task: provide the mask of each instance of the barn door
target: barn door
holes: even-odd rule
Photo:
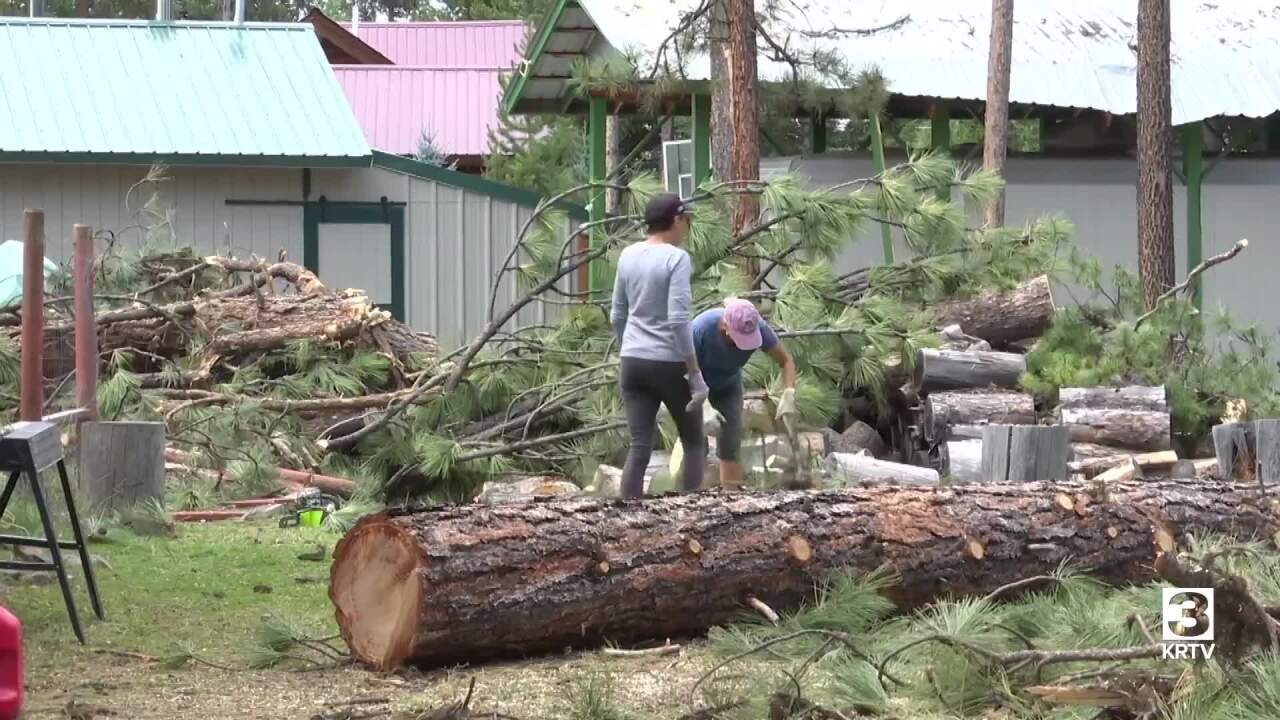
[[[315,273],[325,285],[334,289],[357,288],[365,291],[376,306],[389,312],[398,320],[405,321],[405,284],[404,205],[388,203],[344,203],[326,202],[323,198],[318,202],[307,203],[304,210],[304,265]]]

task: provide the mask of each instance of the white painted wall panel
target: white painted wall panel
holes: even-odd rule
[[[158,194],[158,206],[167,210],[174,244],[195,246],[200,252],[276,258],[283,249],[291,260],[302,261],[302,208],[279,206],[227,206],[226,200],[296,201],[301,199],[301,169],[169,168],[166,181],[154,187]],[[69,261],[71,231],[75,223],[89,224],[104,238],[113,234],[117,242],[140,248],[146,240],[144,226],[156,222],[141,209],[150,192],[147,186],[134,187],[147,171],[145,167],[94,165],[0,165],[0,239],[22,239],[23,210],[28,207],[44,210],[47,255],[56,262]]]

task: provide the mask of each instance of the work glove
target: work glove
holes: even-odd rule
[[[717,436],[723,423],[725,422],[723,415],[707,400],[703,403],[702,418],[703,435],[708,437]]]
[[[796,403],[796,393],[794,388],[786,388],[782,393],[778,406],[776,415],[776,419],[780,421],[785,421],[789,420],[794,422],[798,414]]]
[[[705,402],[709,394],[709,389],[705,381],[701,372],[691,373],[688,377],[692,398],[686,407],[686,412],[692,412]]]

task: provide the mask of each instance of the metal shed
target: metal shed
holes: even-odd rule
[[[357,287],[417,329],[437,334],[445,348],[466,340],[486,323],[490,283],[540,199],[536,194],[370,149],[310,24],[266,24],[0,19],[0,240],[21,237],[23,208],[44,209],[49,258],[69,262],[72,224],[91,224],[105,240],[138,247],[145,243],[195,246],[200,252],[289,259],[306,263],[331,287]],[[517,319],[520,323],[545,322],[556,309],[533,306]],[[163,182],[139,185],[154,162],[166,165]],[[585,210],[565,205],[567,239],[573,219],[585,219]],[[141,206],[154,190],[159,216]],[[96,63],[64,62],[91,52]],[[508,279],[501,292],[511,298],[518,288]],[[147,73],[147,83],[135,78],[140,67]],[[75,112],[86,105],[97,112]]]

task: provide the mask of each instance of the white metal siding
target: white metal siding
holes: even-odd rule
[[[1280,206],[1280,160],[1229,158],[1219,163],[1205,178],[1202,197],[1202,251],[1205,258],[1229,249],[1238,239],[1249,238],[1250,246],[1239,259],[1213,269],[1204,275],[1205,311],[1226,307],[1236,321],[1257,323],[1269,334],[1280,328],[1280,316],[1272,293],[1274,269],[1280,265],[1280,240],[1274,236],[1274,214]],[[1076,244],[1108,270],[1119,265],[1136,272],[1136,163],[1130,159],[1067,159],[1020,157],[1010,158],[1006,172],[1007,181],[1006,220],[1011,225],[1051,214],[1060,215],[1074,223]],[[762,176],[791,170],[823,187],[874,174],[870,159],[844,153],[797,158],[773,158],[762,164]],[[882,262],[879,228],[869,226],[839,259],[838,270],[844,272]],[[1175,180],[1173,195],[1178,278],[1186,273],[1186,189]],[[1085,299],[1077,288],[1058,288],[1057,300],[1063,304]],[[906,252],[899,237],[897,245],[900,258]]]
[[[302,208],[295,206],[227,206],[226,200],[301,200],[301,169],[169,168],[166,172],[167,181],[158,185],[160,207],[171,210],[175,244],[195,246],[199,252],[275,258],[282,249],[292,261],[302,262]],[[125,202],[130,190],[148,172],[146,167],[101,165],[0,165],[0,239],[22,239],[24,208],[44,210],[47,256],[56,262],[70,261],[72,225],[89,224],[98,232],[112,231],[120,243],[139,248],[144,240],[141,225],[148,222],[139,211],[151,191],[146,186],[137,188]]]

